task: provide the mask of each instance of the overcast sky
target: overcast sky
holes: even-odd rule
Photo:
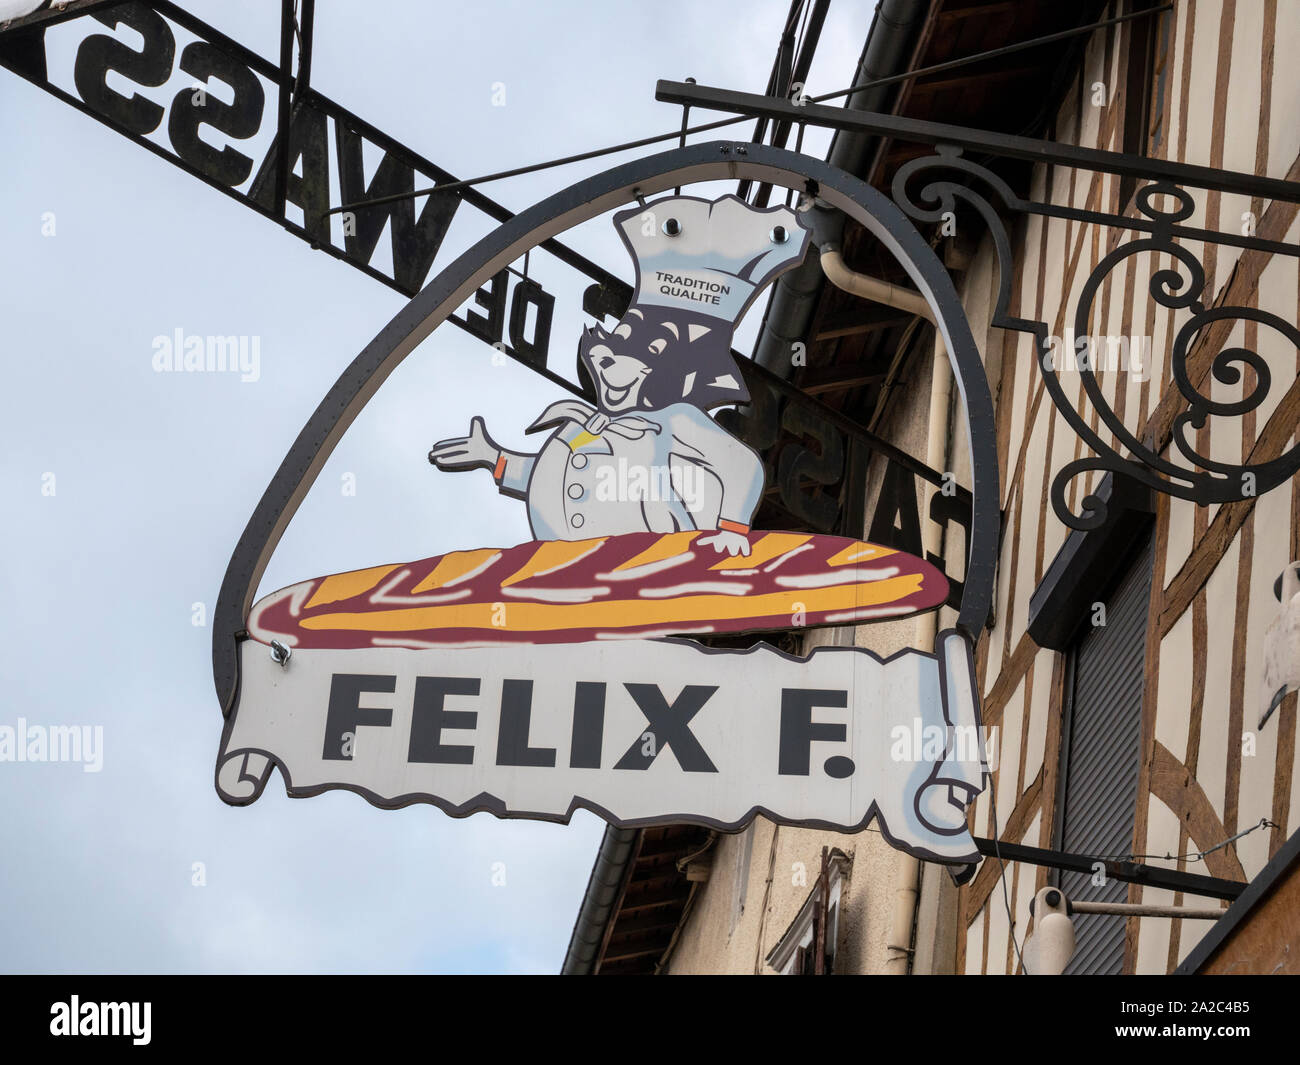
[[[474,816],[457,821],[426,805],[382,812],[346,791],[290,802],[277,775],[253,806],[228,808],[211,783],[222,722],[210,671],[210,615],[231,549],[284,452],[334,379],[403,305],[404,298],[6,71],[0,70],[0,248],[0,332],[7,382],[0,394],[3,564],[0,568],[1,724],[103,726],[103,767],[0,762],[0,967],[8,971],[554,972],[559,968],[603,826],[584,812],[568,827]],[[487,173],[675,128],[681,111],[653,101],[655,79],[668,76],[761,93],[777,46],[787,1],[743,2],[429,4],[413,0],[319,0],[312,82],[323,93],[460,177]],[[264,593],[310,576],[530,538],[522,505],[498,496],[486,474],[437,474],[424,457],[433,440],[463,432],[475,412],[507,447],[559,391],[512,363],[494,367],[491,349],[450,326],[438,331],[391,377],[342,441],[280,544],[261,585]],[[244,335],[259,345],[260,376],[154,372],[155,337]],[[835,0],[808,87],[813,94],[849,85],[874,5]],[[278,56],[278,4],[271,0],[182,0],[182,5],[267,58]],[[551,350],[572,365],[584,278],[550,261],[534,268],[557,302]],[[514,211],[627,155],[495,183],[483,190]],[[607,217],[567,234],[566,241],[630,281],[631,267]],[[71,91],[74,48],[87,31],[75,20],[48,33],[51,80]],[[462,207],[432,273],[488,231],[483,218]],[[109,83],[165,104],[192,80],[182,73],[157,90]],[[269,144],[274,103],[261,132],[240,148],[258,159]],[[810,133],[806,148],[823,155],[826,139]],[[493,106],[494,82],[504,85],[505,106]]]

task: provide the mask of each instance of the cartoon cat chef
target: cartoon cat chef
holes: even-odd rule
[[[750,400],[730,350],[736,322],[766,284],[804,259],[809,235],[797,213],[786,207],[757,210],[732,194],[713,201],[690,197],[670,197],[614,215],[614,222],[638,268],[633,303],[613,330],[585,329],[579,348],[580,359],[595,384],[597,407],[566,399],[549,406],[526,432],[553,431],[536,454],[504,450],[490,437],[481,418],[473,417],[468,435],[439,441],[429,453],[429,461],[442,470],[490,469],[502,493],[526,501],[532,533],[537,540],[571,540],[628,533],[717,530],[699,541],[729,555],[749,555],[749,527],[764,487],[763,461],[752,449],[725,431],[708,412],[714,408]]]

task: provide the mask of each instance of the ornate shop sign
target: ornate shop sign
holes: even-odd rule
[[[921,857],[961,864],[978,860],[965,811],[983,786],[984,766],[971,640],[988,613],[997,515],[988,386],[951,284],[927,245],[894,205],[853,177],[792,152],[717,143],[675,150],[589,179],[524,212],[456,261],[416,296],[344,374],[285,459],[233,556],[218,606],[213,665],[227,719],[215,776],[220,796],[235,805],[254,801],[277,766],[292,796],[343,787],[387,808],[427,801],[458,817],[482,809],[502,816],[562,820],[584,807],[621,826],[685,821],[735,829],[760,812],[781,822],[854,830],[874,821],[894,844]],[[897,619],[936,608],[949,597],[949,582],[937,564],[898,547],[818,533],[753,528],[766,480],[762,457],[715,418],[717,410],[753,402],[731,342],[737,320],[774,278],[802,262],[810,242],[800,212],[783,206],[759,211],[736,197],[648,196],[700,180],[757,177],[816,194],[878,232],[936,307],[968,405],[976,473],[959,627],[940,633],[934,645],[881,659],[861,647],[827,647],[798,659],[766,645],[711,647],[708,638]],[[632,299],[615,324],[588,327],[578,342],[591,396],[552,403],[526,428],[537,444],[523,453],[501,447],[480,416],[450,430],[427,454],[439,477],[474,471],[484,487],[520,501],[520,537],[475,549],[307,579],[252,602],[253,590],[278,537],[334,442],[396,363],[494,276],[544,239],[608,211],[636,267]]]

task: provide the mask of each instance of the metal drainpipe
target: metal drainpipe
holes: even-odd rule
[[[920,861],[902,852],[899,860],[890,929],[887,941],[888,956],[885,963],[885,974],[906,975],[910,972],[913,952],[911,944],[920,886]],[[822,247],[820,263],[828,280],[848,293],[922,316],[933,323],[936,317],[925,299],[917,292],[851,271],[845,264],[837,248],[832,245]],[[952,377],[943,336],[936,331],[928,420],[928,433],[925,462],[933,469],[946,470],[949,458],[949,431]],[[921,615],[917,622],[917,647],[933,647],[937,629],[937,610]],[[923,553],[942,551],[941,531],[937,526],[927,525],[923,534]]]
[[[787,379],[792,374],[791,345],[805,339],[822,281],[822,270],[815,256],[798,268],[783,274],[776,284],[754,351],[755,362]],[[898,74],[907,65],[930,4],[925,0],[880,0],[852,82],[858,84]],[[827,156],[830,163],[852,174],[860,175],[881,141],[875,136],[838,131]],[[885,110],[897,85],[861,90],[847,98],[846,107],[858,110]]]
[[[820,266],[826,276],[835,286],[852,295],[914,314],[934,323],[935,316],[927,301],[915,290],[857,273],[847,267],[837,246],[831,242],[821,246]]]
[[[823,257],[810,257],[802,266],[781,276],[775,289],[754,350],[755,362],[787,379],[793,372],[792,344],[805,340],[823,278]],[[930,4],[924,0],[880,0],[853,81],[858,84],[900,73],[909,60]],[[885,971],[906,973],[909,969],[911,932],[918,893],[919,863],[903,854],[889,944],[903,943],[903,950],[893,949]],[[849,173],[861,175],[873,152],[879,148],[879,138],[839,131],[833,139],[827,161]],[[847,99],[846,107],[861,110],[885,110],[896,86],[885,86],[856,92]],[[814,226],[814,243],[834,256],[825,262],[835,274],[825,273],[835,283],[851,273],[844,266],[834,245],[838,240],[818,241]],[[936,420],[930,419],[932,446]],[[932,415],[936,400],[932,390]]]
[[[920,889],[921,863],[910,855],[902,854],[897,870],[894,911],[888,943],[890,954],[885,963],[885,974],[907,975],[911,972],[913,960],[912,940]],[[943,471],[948,468],[949,455],[951,396],[953,379],[942,336],[936,332],[928,420],[926,463],[933,469]],[[938,624],[938,610],[923,614],[917,621],[917,648],[934,648]],[[923,555],[942,552],[942,530],[933,523],[928,523],[922,537]],[[930,486],[922,505],[927,506],[934,487]]]

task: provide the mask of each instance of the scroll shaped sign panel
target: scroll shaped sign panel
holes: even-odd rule
[[[781,822],[853,830],[875,821],[892,843],[921,857],[954,863],[977,861],[966,809],[983,788],[985,770],[971,644],[987,612],[996,532],[996,469],[975,437],[991,424],[987,385],[949,283],[933,255],[893,206],[857,180],[798,155],[750,145],[744,158],[715,143],[685,148],[607,172],[545,201],[493,233],[434,280],[355,362],[299,437],[235,551],[220,600],[213,663],[227,721],[215,775],[219,794],[234,805],[252,802],[277,766],[294,796],[345,787],[384,807],[427,801],[458,817],[472,812],[563,821],[584,807],[622,826],[685,822],[735,829],[760,812]],[[804,259],[810,239],[799,212],[783,207],[758,211],[740,199],[671,195],[628,209],[628,201],[695,180],[748,176],[809,187],[879,230],[939,308],[968,405],[977,467],[972,531],[958,628],[940,633],[933,648],[909,650],[883,661],[862,648],[824,648],[798,659],[759,643],[742,650],[709,646],[694,638],[891,620],[938,608],[950,585],[936,565],[897,547],[827,535],[752,528],[766,480],[761,456],[721,425],[715,411],[751,398],[731,348],[735,323],[772,280]],[[573,398],[550,405],[527,428],[537,444],[525,453],[502,448],[480,416],[454,427],[427,452],[434,479],[468,473],[520,503],[528,537],[412,561],[310,578],[250,603],[253,589],[280,532],[333,444],[392,367],[482,284],[528,248],[582,220],[608,212],[636,266],[635,297],[616,325],[584,330],[578,355],[594,386],[594,405]]]

